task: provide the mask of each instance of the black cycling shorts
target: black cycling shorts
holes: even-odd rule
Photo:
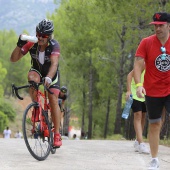
[[[146,107],[145,102],[143,102],[133,99],[133,102],[131,107],[134,113],[137,112],[142,111],[143,113],[146,112]]]
[[[60,88],[60,73],[58,70],[57,73],[56,78],[53,78],[52,82],[49,88],[61,89]],[[39,75],[41,80],[40,80],[41,82],[43,77],[40,72],[33,68],[32,68],[28,71],[34,71],[38,73]]]
[[[163,107],[165,107],[167,113],[169,114],[170,112],[170,95],[169,95],[165,97],[153,97],[145,96],[145,98],[148,114],[150,123],[152,123],[159,122],[161,119],[162,115]]]

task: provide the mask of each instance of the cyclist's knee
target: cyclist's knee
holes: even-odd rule
[[[37,83],[41,82],[40,81],[40,76],[37,72],[33,71],[30,71],[28,74],[28,81],[33,81]]]

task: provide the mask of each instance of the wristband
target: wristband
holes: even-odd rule
[[[52,79],[49,77],[45,77],[45,81],[49,83],[50,85],[52,83]]]
[[[137,83],[136,86],[137,87],[143,86],[143,84],[141,83]]]

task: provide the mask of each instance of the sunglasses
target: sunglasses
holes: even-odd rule
[[[37,34],[36,34],[38,37],[47,38],[50,36],[48,35],[42,34],[37,32]]]
[[[165,47],[161,47],[160,49],[163,54],[161,55],[161,59],[164,60],[166,59],[166,48]]]

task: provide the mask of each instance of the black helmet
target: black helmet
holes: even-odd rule
[[[61,92],[66,93],[67,93],[67,88],[64,86],[63,85],[60,89]]]
[[[54,29],[54,27],[53,22],[47,19],[43,19],[36,27],[36,32],[38,32],[42,34],[52,35],[51,34],[53,33]]]

